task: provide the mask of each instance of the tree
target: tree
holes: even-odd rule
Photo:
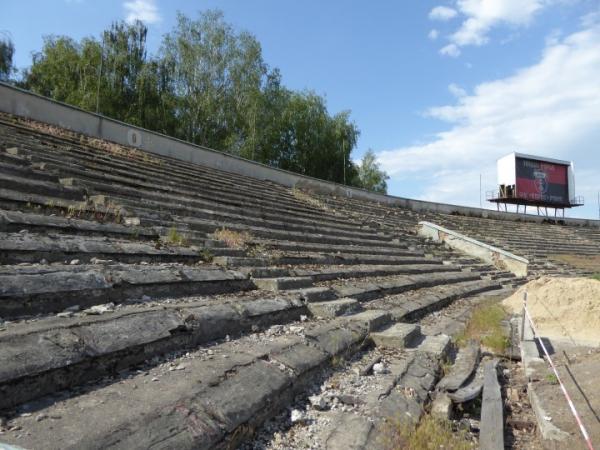
[[[358,179],[357,185],[365,189],[383,194],[387,193],[387,183],[386,180],[390,179],[386,172],[380,169],[379,165],[376,161],[376,157],[373,150],[369,149],[363,157],[360,164],[358,166]]]
[[[359,173],[350,158],[360,132],[351,120],[349,110],[332,115],[328,112],[325,99],[313,92],[295,92],[282,85],[279,69],[270,69],[263,60],[261,45],[251,33],[237,31],[225,21],[221,11],[210,10],[193,19],[180,14],[172,31],[164,36],[159,54],[148,57],[146,47],[147,29],[140,21],[130,25],[119,21],[102,33],[100,39],[89,37],[78,42],[66,36],[45,36],[42,50],[34,55],[32,66],[24,74],[24,87],[46,96],[165,134],[274,166],[331,181],[354,183]]]
[[[13,58],[15,49],[12,41],[7,35],[0,37],[0,81],[7,81],[10,77],[14,70],[13,65]]]
[[[268,83],[269,72],[263,60],[261,46],[255,37],[245,32],[237,32],[224,20],[222,11],[210,10],[200,14],[196,21],[178,13],[177,23],[173,31],[165,36],[161,48],[160,57],[168,67],[173,68],[172,83],[175,100],[175,112],[179,126],[176,135],[189,141],[248,157],[255,153],[260,131],[257,125],[263,87]]]

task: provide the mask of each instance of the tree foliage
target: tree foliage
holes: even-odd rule
[[[375,154],[373,150],[369,149],[363,157],[360,164],[358,166],[358,178],[359,180],[358,185],[368,190],[381,193],[387,193],[387,181],[389,177],[385,171],[381,170],[378,163],[377,163]]]
[[[253,35],[236,30],[226,22],[221,11],[209,10],[192,19],[179,13],[175,27],[164,36],[157,55],[148,55],[146,43],[147,29],[143,23],[115,23],[98,38],[87,37],[78,42],[66,36],[45,36],[42,50],[34,55],[31,67],[24,72],[22,86],[40,94],[121,120],[205,146],[218,149],[273,166],[315,177],[385,191],[385,178],[373,160],[357,167],[349,157],[357,142],[359,131],[348,110],[332,115],[328,112],[325,99],[313,92],[297,92],[282,86],[280,70],[269,68],[263,59],[261,45]]]
[[[13,58],[15,49],[12,40],[7,36],[0,36],[0,81],[7,81],[10,77],[13,72]]]

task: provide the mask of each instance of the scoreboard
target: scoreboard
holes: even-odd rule
[[[570,205],[571,201],[575,196],[574,175],[572,162],[517,153],[513,153],[498,160],[498,181],[500,188],[500,197],[521,200],[525,203],[561,207]]]

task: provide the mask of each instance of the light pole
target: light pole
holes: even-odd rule
[[[346,176],[345,157],[345,139],[343,139],[342,142],[343,163],[343,184],[346,185]]]

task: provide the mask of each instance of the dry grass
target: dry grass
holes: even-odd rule
[[[429,415],[425,415],[416,427],[405,419],[389,420],[380,437],[384,448],[390,450],[438,450],[442,449],[449,450],[469,450],[475,448],[474,444],[468,440],[465,431],[453,431],[452,427],[450,422],[437,419]]]
[[[223,228],[222,229],[216,230],[213,234],[213,238],[220,241],[224,242],[229,248],[240,249],[244,249],[252,239],[251,233],[246,232],[240,232]]]
[[[594,272],[600,273],[600,255],[550,255],[549,258],[558,262],[564,263],[576,268],[593,271]]]
[[[327,209],[326,205],[320,200],[294,187],[292,190],[292,195],[298,200],[320,209]]]
[[[73,141],[77,141],[79,144],[102,150],[114,155],[132,159],[142,160],[143,162],[159,166],[163,165],[163,160],[152,156],[148,153],[139,149],[83,135],[79,133],[55,126],[20,117],[16,117],[5,114],[0,114],[1,117],[12,121],[36,131],[57,137]]]
[[[507,313],[499,303],[500,302],[496,301],[492,303],[486,303],[475,308],[467,325],[463,332],[456,337],[456,341],[459,346],[465,345],[468,341],[474,341],[498,353],[503,353],[510,345],[510,341],[502,325],[502,321],[507,317]]]

